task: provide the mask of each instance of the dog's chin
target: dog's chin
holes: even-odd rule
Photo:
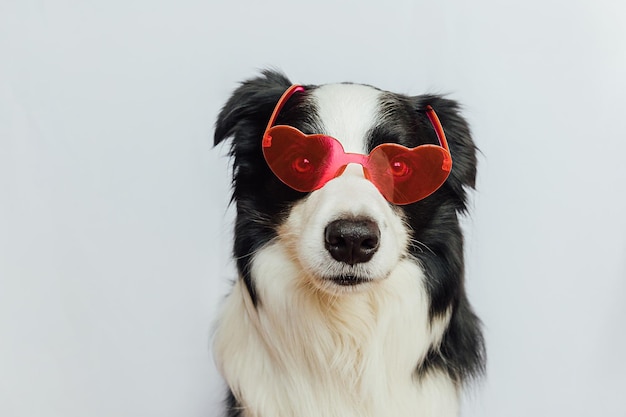
[[[372,281],[371,279],[365,278],[360,277],[352,275],[342,275],[338,276],[335,276],[324,279],[329,283],[342,287],[354,287],[362,285]]]
[[[356,293],[364,291],[371,287],[379,279],[346,274],[333,276],[319,277],[314,279],[316,287],[324,292],[334,295],[338,295],[352,293]]]

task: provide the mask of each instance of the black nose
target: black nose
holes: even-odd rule
[[[344,220],[332,221],[325,229],[325,246],[333,258],[339,261],[352,265],[369,261],[373,256],[379,247],[380,231],[376,223],[367,219]]]

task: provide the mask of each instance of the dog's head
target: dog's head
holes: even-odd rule
[[[237,210],[235,238],[235,255],[239,271],[254,302],[258,299],[250,267],[255,254],[268,243],[280,240],[298,269],[302,271],[298,278],[317,290],[335,295],[367,289],[371,283],[385,279],[403,259],[411,257],[418,261],[426,272],[428,290],[431,296],[431,314],[441,313],[462,295],[462,239],[456,214],[466,209],[466,188],[474,185],[476,166],[475,148],[466,123],[459,114],[457,103],[439,96],[429,95],[412,97],[383,91],[370,86],[357,84],[336,84],[306,87],[289,98],[277,115],[276,123],[295,127],[306,134],[323,134],[339,139],[346,153],[367,154],[380,144],[395,143],[411,149],[424,144],[440,144],[427,113],[429,107],[436,111],[447,138],[452,159],[452,169],[445,183],[428,197],[409,204],[398,205],[386,200],[360,164],[349,164],[334,177],[313,191],[303,192],[291,188],[275,175],[264,158],[262,143],[267,124],[280,98],[292,84],[283,74],[267,71],[261,77],[244,82],[234,93],[221,112],[216,125],[215,144],[232,136],[233,178],[233,197]]]

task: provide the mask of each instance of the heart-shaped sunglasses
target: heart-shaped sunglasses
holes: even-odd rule
[[[307,135],[292,126],[282,125],[274,125],[276,119],[283,106],[294,93],[304,91],[304,87],[293,84],[280,98],[271,116],[263,137],[262,146],[264,157],[273,173],[284,183],[297,191],[308,192],[319,189],[332,179],[342,174],[348,164],[352,163],[361,164],[366,178],[374,184],[387,201],[401,206],[421,200],[436,191],[446,181],[452,166],[452,162],[443,128],[435,112],[429,105],[426,109],[426,113],[438,137],[439,145],[426,144],[411,148],[393,143],[382,144],[376,147],[367,155],[355,153],[346,153],[338,140],[328,135],[318,134]]]

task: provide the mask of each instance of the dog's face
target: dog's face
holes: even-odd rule
[[[287,211],[285,221],[278,230],[278,239],[285,242],[304,271],[303,279],[317,288],[332,293],[363,290],[369,282],[384,279],[389,275],[401,257],[406,256],[409,237],[402,210],[388,203],[371,181],[366,179],[361,165],[350,163],[342,173],[319,189],[310,193],[293,204],[292,208]],[[367,154],[375,143],[380,143],[383,138],[375,137],[376,128],[383,122],[382,106],[384,98],[382,92],[372,87],[353,84],[323,85],[313,89],[302,101],[304,108],[314,108],[315,112],[300,126],[309,133],[323,133],[339,139],[346,152]],[[292,115],[299,110],[292,108]]]
[[[462,266],[462,247],[456,212],[465,210],[465,187],[473,186],[475,174],[475,150],[466,124],[457,112],[455,102],[436,96],[408,97],[357,84],[335,84],[305,87],[305,91],[293,96],[278,115],[277,123],[295,127],[307,134],[325,134],[338,139],[346,152],[367,154],[379,144],[396,143],[411,148],[424,144],[438,144],[437,137],[425,112],[426,106],[432,106],[439,116],[449,141],[453,164],[452,171],[445,184],[429,197],[411,204],[400,206],[388,202],[373,183],[366,178],[361,164],[349,164],[341,174],[317,190],[306,193],[293,190],[274,175],[264,160],[261,145],[264,130],[272,112],[282,94],[291,84],[283,75],[267,71],[264,76],[244,83],[233,95],[220,114],[215,135],[216,144],[228,136],[233,136],[232,153],[234,157],[233,198],[237,205],[235,253],[239,269],[253,300],[257,302],[256,285],[251,271],[254,255],[270,243],[279,244],[297,269],[298,285],[334,295],[367,290],[376,282],[385,279],[407,258],[422,264],[429,280],[426,286],[432,298],[431,314],[444,312],[458,295],[458,289]],[[441,281],[439,268],[448,269],[449,281]]]

